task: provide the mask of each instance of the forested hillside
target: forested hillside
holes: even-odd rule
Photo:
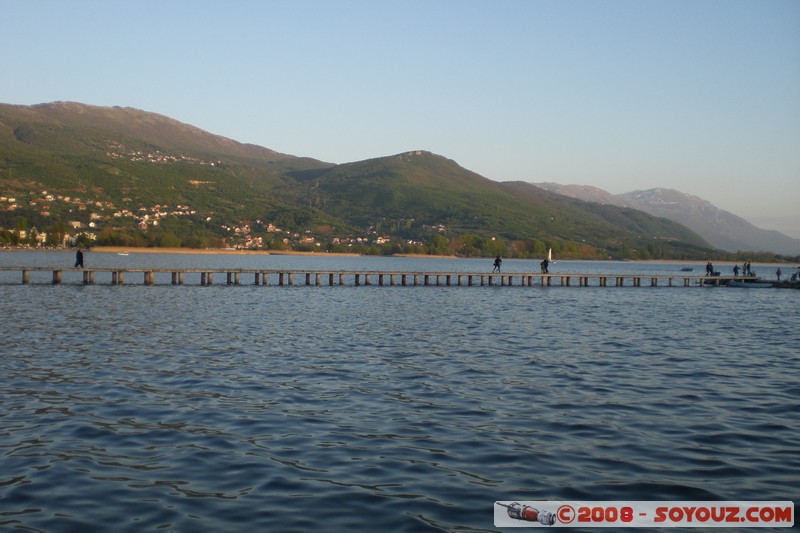
[[[544,191],[527,183],[500,183],[479,175],[440,155],[417,151],[340,165],[278,153],[266,148],[236,142],[159,115],[128,108],[106,108],[73,103],[58,103],[33,106],[0,105],[0,239],[6,244],[117,244],[142,246],[233,247],[379,253],[421,253],[539,257],[551,246],[561,258],[704,258],[709,252],[708,243],[681,225],[634,210],[588,203]]]

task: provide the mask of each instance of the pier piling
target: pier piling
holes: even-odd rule
[[[240,286],[242,273],[253,275],[254,284],[267,286],[269,275],[277,275],[277,286],[294,286],[294,273],[303,276],[305,286],[323,286],[323,276],[327,277],[327,286],[373,286],[374,282],[378,287],[411,286],[463,287],[484,286],[517,287],[553,287],[553,278],[558,278],[557,285],[563,287],[571,287],[573,278],[577,278],[577,287],[607,287],[611,278],[615,287],[642,287],[642,280],[649,278],[649,287],[709,287],[727,285],[730,281],[748,279],[734,276],[691,276],[626,274],[622,275],[572,273],[567,274],[515,273],[502,274],[459,272],[332,271],[275,271],[239,269],[208,269],[106,268],[35,267],[24,266],[20,267],[0,267],[0,271],[17,271],[21,273],[21,284],[31,285],[31,272],[50,271],[52,275],[52,285],[64,284],[65,275],[74,276],[71,272],[80,272],[82,285],[94,285],[97,272],[110,274],[112,285],[124,285],[125,273],[142,273],[144,286],[156,285],[157,273],[170,274],[172,285],[183,285],[187,274],[199,275],[199,285],[212,286],[214,273],[226,275],[226,284],[230,286]]]

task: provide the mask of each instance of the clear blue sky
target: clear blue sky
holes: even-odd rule
[[[438,153],[493,180],[547,181],[592,185],[617,193],[656,187],[673,188],[702,197],[761,226],[800,237],[800,0],[427,0],[211,1],[185,0],[0,0],[0,102],[30,104],[61,100],[134,107],[162,114],[236,140],[261,145],[282,152],[341,164],[420,148]]]

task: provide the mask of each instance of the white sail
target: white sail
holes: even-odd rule
[[[552,248],[548,248],[547,258],[548,262],[553,262],[552,255]]]

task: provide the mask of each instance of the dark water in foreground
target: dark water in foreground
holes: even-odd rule
[[[0,286],[0,527],[47,531],[132,530],[202,531],[492,530],[494,500],[797,500],[800,487],[800,327],[797,291],[716,288],[368,287],[140,286],[18,284],[18,275]]]

